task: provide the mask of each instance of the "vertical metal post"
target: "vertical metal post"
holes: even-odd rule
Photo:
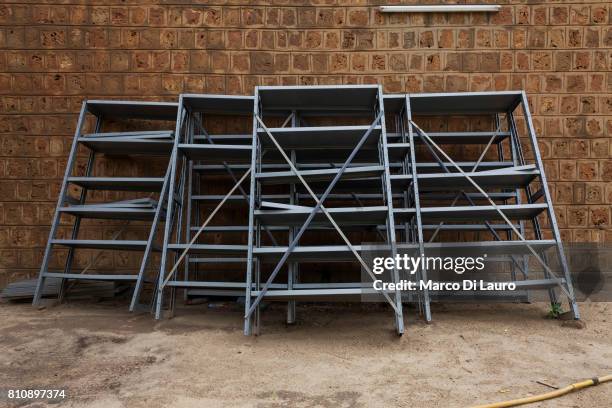
[[[90,150],[85,171],[85,177],[90,177],[93,170],[96,152],[92,150]],[[74,247],[70,247],[66,258],[64,272],[67,274],[71,273],[75,249]],[[82,219],[81,215],[76,215],[71,234],[71,239],[73,240],[77,239],[80,228],[80,224]],[[64,297],[66,289],[66,279],[60,278],[58,297],[58,302],[61,303]],[[88,191],[86,187],[82,187],[78,201],[79,205],[83,205],[86,200]],[[96,121],[94,133],[99,133],[103,119],[101,115],[96,117]]]
[[[412,171],[413,189],[417,235],[420,255],[425,256],[423,231],[422,224],[420,201],[420,195],[418,185],[418,177],[416,165],[415,147],[415,140],[411,123],[412,117],[410,101],[410,95],[406,93],[406,98],[405,100],[409,142],[410,158]],[[426,288],[422,290],[423,304],[425,315],[425,319],[428,323],[432,320],[431,313],[429,292]],[[423,281],[427,281],[427,271],[425,268],[421,267],[418,272],[421,280]]]
[[[255,176],[258,150],[258,139],[257,132],[258,124],[256,119],[259,113],[259,98],[258,87],[256,87],[254,94],[253,121],[253,126],[252,130],[253,136],[251,154],[251,167],[249,201],[249,224],[248,235],[247,266],[245,282],[245,310],[244,335],[251,335],[252,331],[252,317],[248,315],[251,304],[251,295],[253,279],[252,280],[253,270],[253,255],[254,233],[254,220],[256,180]]]
[[[514,256],[510,256],[514,261],[510,264],[511,270],[511,277],[512,281],[516,281],[518,261],[516,260]],[[497,143],[498,160],[503,163],[505,160],[503,145],[501,141]],[[493,128],[494,131],[497,132],[501,131],[501,122],[499,112],[495,116],[495,120]],[[506,240],[512,240],[512,230],[508,229],[506,232]],[[513,152],[511,147],[510,150],[511,157],[515,166]],[[508,198],[503,198],[503,204],[508,204]],[[512,139],[509,137],[510,145],[512,145]],[[516,189],[515,194],[520,190]],[[516,204],[519,204],[518,200]],[[507,190],[503,190],[504,192]]]
[[[83,101],[76,128],[71,149],[69,155],[61,188],[59,194],[55,212],[52,221],[48,239],[44,254],[32,303],[34,307],[39,304],[42,294],[45,277],[50,259],[52,248],[52,241],[54,238],[59,224],[60,218],[59,208],[63,206],[66,194],[68,179],[72,172],[75,161],[79,143],[79,139],[87,110],[87,101]]]
[[[289,262],[288,269],[288,279],[287,290],[293,290],[293,286],[296,280],[298,264],[297,262]],[[287,304],[287,324],[294,324],[296,317],[296,300],[289,300]],[[295,183],[291,183],[289,187],[290,204],[297,205],[297,191]],[[299,122],[297,115],[299,114],[294,110],[292,113],[291,122],[291,127],[297,127]],[[288,242],[292,241],[297,231],[295,227],[289,227],[289,233]],[[295,150],[291,150],[290,157],[294,165],[297,165],[296,160],[296,154]]]
[[[261,286],[261,263],[260,259],[256,258],[254,259],[255,277],[255,290],[260,292]],[[253,324],[253,332],[256,336],[260,334],[261,305],[258,303],[254,313]],[[262,245],[261,240],[262,222],[255,218],[255,247],[259,249]],[[261,145],[258,145],[256,167],[256,171],[251,174],[251,178],[257,178],[254,176],[262,171],[262,149]],[[262,191],[262,186],[256,179],[256,192],[255,196],[258,203],[261,203]]]
[[[173,148],[171,156],[169,190],[167,203],[166,218],[164,228],[164,234],[162,251],[160,263],[160,270],[156,294],[155,311],[155,318],[160,320],[163,297],[163,284],[164,280],[168,254],[168,246],[172,229],[172,222],[175,197],[176,169],[178,158],[178,147],[181,136],[181,130],[183,118],[183,99],[182,94],[179,97],[177,112],[177,120],[175,128],[175,136]]]
[[[523,155],[520,138],[513,114],[509,113],[511,129],[511,134],[514,138],[517,147],[517,151],[519,159],[519,163],[523,165],[527,163]],[[537,216],[531,219],[532,226],[534,230],[535,239],[539,240],[543,239],[542,228]],[[556,292],[555,294],[555,288],[547,288],[551,305],[558,303]],[[524,189],[526,194],[527,204],[533,204],[534,202],[531,188],[528,184]],[[529,266],[529,259],[524,255],[524,262],[525,266],[524,273],[527,274]],[[543,251],[541,255],[543,260],[547,265],[549,264],[547,254]],[[544,275],[547,279],[552,277],[548,270],[544,267]],[[520,231],[524,235],[524,229]],[[541,174],[544,170],[539,170]]]
[[[194,180],[193,179],[193,161],[189,159],[188,163],[187,176],[187,198],[186,215],[185,238],[185,242],[189,242],[191,240],[192,208],[192,193]],[[189,281],[190,257],[188,253],[185,258],[184,265],[184,281]],[[188,289],[185,289],[184,294],[184,300],[187,300]]]
[[[400,109],[396,117],[396,131],[401,134],[401,143],[407,143],[406,130],[403,116],[407,114],[406,109]],[[414,223],[407,220],[404,223],[403,233],[404,235],[404,242],[414,242]],[[407,188],[402,191],[403,207],[408,209],[412,204],[410,196],[413,187],[409,185]],[[409,169],[413,170],[410,164],[409,153],[406,153],[402,160],[402,174],[407,176]],[[408,302],[413,302],[413,291],[409,291],[406,297]]]
[[[175,241],[178,245],[181,239],[183,226],[183,218],[185,206],[184,205],[185,198],[184,191],[187,178],[187,161],[186,157],[181,157],[180,174],[178,182],[178,187],[176,196],[178,201],[176,210],[177,214]],[[170,316],[174,316],[174,313],[176,301],[176,295],[177,287],[173,285],[170,288],[170,299],[169,306]],[[187,134],[186,139],[189,140],[189,132],[191,132],[193,121],[189,116],[186,116],[187,130],[186,128]],[[173,251],[173,264],[176,264],[178,257],[178,253]],[[173,274],[173,280],[176,281],[179,279],[177,274]]]
[[[508,124],[511,140],[512,138],[513,153],[516,158],[513,162],[523,166],[526,162],[522,150],[520,139],[512,111],[507,113],[508,120]],[[536,239],[541,239],[541,231],[537,217],[533,217],[532,222]],[[527,279],[529,273],[529,260],[527,255],[523,255],[523,273]],[[528,205],[532,203],[532,198],[531,189],[528,184],[524,189],[525,191]],[[523,220],[519,224],[519,231],[523,237],[525,235],[525,224]],[[548,290],[551,302],[556,302],[556,296],[553,289]],[[517,204],[520,204],[522,200],[520,189],[517,189]],[[545,271],[546,276],[548,276],[548,271]]]
[[[387,141],[383,95],[381,85],[378,88],[378,107],[380,114],[382,157],[382,164],[384,168],[383,176],[384,188],[383,194],[386,195],[387,207],[387,234],[391,251],[391,255],[395,258],[397,254],[397,248],[393,206],[393,199],[390,181],[390,176],[388,150]],[[396,330],[399,335],[404,334],[404,323],[403,319],[401,291],[396,289],[395,294],[396,314]],[[398,270],[395,266],[392,273],[395,282],[399,283],[400,279]]]
[[[540,177],[543,191],[547,204],[549,220],[553,233],[553,235],[557,243],[557,250],[561,265],[563,269],[564,275],[566,282],[566,287],[569,294],[568,301],[575,319],[580,319],[580,313],[577,305],[570,274],[560,234],[544,170],[544,168],[537,142],[535,128],[534,128],[530,112],[528,99],[524,91],[522,91],[522,105],[530,139],[536,162],[537,167],[540,172]]]

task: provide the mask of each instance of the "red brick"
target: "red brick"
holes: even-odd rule
[[[491,23],[495,25],[511,25],[513,22],[513,12],[512,7],[508,6],[503,6],[498,12],[493,14],[491,18]]]
[[[595,6],[591,6],[591,22],[597,24],[605,24],[608,20],[608,12],[605,6],[601,5],[593,5]]]
[[[589,17],[589,6],[574,5],[570,7],[570,24],[577,25],[584,25],[588,23]]]
[[[251,52],[250,57],[250,63],[251,73],[262,74],[268,74],[274,72],[274,62],[272,53],[264,52]]]
[[[245,26],[261,25],[263,24],[264,14],[264,8],[246,8],[242,10],[242,24],[247,25]]]
[[[454,34],[453,30],[448,29],[444,29],[439,31],[438,42],[438,48],[453,48],[454,46]]]
[[[353,9],[348,12],[348,21],[349,25],[361,27],[367,26],[368,22],[368,9]]]
[[[468,79],[467,75],[448,75],[446,78],[446,85],[445,90],[448,92],[463,92],[468,91]]]
[[[367,54],[353,54],[351,58],[351,69],[354,71],[358,71],[362,72],[366,70],[368,63],[368,58]]]
[[[345,54],[334,54],[331,58],[330,68],[330,72],[342,72],[347,70],[348,68],[348,56]]]
[[[568,29],[568,40],[567,45],[570,47],[581,47],[582,45],[582,29]]]
[[[584,92],[586,89],[586,79],[584,75],[578,74],[568,74],[566,77],[566,88],[568,92]]]
[[[419,44],[421,48],[432,48],[434,45],[434,39],[433,32],[431,31],[423,31],[425,32],[421,32],[419,37],[420,39]]]
[[[530,9],[529,6],[519,6],[516,8],[517,20],[517,24],[529,24],[530,22],[530,17],[529,13]]]
[[[551,14],[551,23],[554,24],[562,24],[564,25],[568,23],[569,19],[569,11],[567,6],[554,6],[556,7],[552,7]]]

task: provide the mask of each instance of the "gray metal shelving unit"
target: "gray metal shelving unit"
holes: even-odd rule
[[[241,184],[236,187],[236,194],[226,197],[213,191],[217,186],[232,185],[250,169],[235,170],[231,166],[251,163],[251,132],[240,134],[218,134],[206,126],[214,122],[224,124],[252,119],[253,97],[224,95],[181,95],[176,129],[178,136],[175,148],[177,154],[174,164],[174,180],[184,180],[176,184],[177,206],[167,227],[155,306],[155,316],[160,319],[164,305],[165,288],[170,291],[168,307],[173,313],[177,289],[184,289],[186,298],[193,296],[244,296],[244,273],[247,251],[246,243],[242,245],[227,244],[246,232],[249,197]],[[238,281],[228,273],[224,273],[216,279],[209,276],[215,274],[214,267],[233,265],[238,267]],[[235,212],[243,213],[243,225],[236,225]],[[212,215],[216,222],[209,226],[206,219]],[[206,228],[200,228],[204,221]],[[232,225],[223,225],[231,221]]]
[[[407,222],[403,240],[418,245],[420,253],[464,254],[468,251],[477,251],[498,256],[510,265],[508,281],[515,282],[520,290],[547,289],[551,303],[558,303],[556,289],[561,289],[567,296],[574,318],[580,317],[546,179],[526,96],[522,91],[506,92],[490,92],[390,95],[386,95],[386,105],[392,107],[394,118],[394,130],[388,134],[395,140],[406,140],[413,148],[402,172],[391,175],[391,185],[407,193],[405,208],[396,208],[396,220]],[[545,251],[554,247],[562,269],[560,275],[552,271],[549,256]],[[535,258],[543,273],[541,278],[530,276],[530,265],[528,257]],[[431,320],[429,292],[421,295],[426,320]],[[465,128],[460,131],[439,131],[449,119]],[[452,155],[473,153],[474,146],[478,157],[460,161]],[[521,136],[517,124],[517,114],[521,115],[527,133]],[[478,118],[481,129],[468,131],[470,119]],[[454,239],[441,239],[441,231],[451,231],[458,234]],[[529,160],[522,145],[527,140],[533,157]],[[546,221],[551,239],[544,239]],[[475,234],[490,233],[486,241]],[[426,123],[433,123],[439,128],[427,129]],[[482,123],[490,123],[490,129],[482,129]],[[422,277],[426,278],[428,271],[421,270]]]
[[[185,296],[228,296],[245,299],[244,334],[259,332],[262,301],[287,302],[287,324],[296,321],[296,301],[352,301],[370,290],[361,273],[374,277],[363,255],[376,242],[392,257],[401,250],[424,255],[432,253],[460,256],[471,250],[490,254],[490,261],[500,263],[503,282],[515,282],[524,301],[531,290],[547,290],[551,303],[558,303],[558,290],[565,292],[575,319],[580,317],[525,93],[519,91],[384,95],[378,85],[350,85],[342,86],[258,86],[253,96],[181,94],[178,103],[87,101],[83,104],[41,269],[34,304],[39,302],[45,278],[78,279],[130,281],[136,283],[130,310],[137,306],[147,264],[153,251],[162,251],[152,310],[159,319],[165,306],[173,312],[178,288],[184,290]],[[138,275],[83,274],[72,271],[74,252],[81,249],[143,251]],[[92,174],[97,154],[128,154],[148,157],[159,156],[169,158],[166,176],[114,177]],[[102,240],[79,237],[80,221],[84,218],[145,221],[151,225],[147,239]],[[422,290],[403,294],[398,291],[381,294],[393,310],[396,332],[404,333],[402,302],[415,302],[426,321],[431,321],[431,300],[440,294]],[[103,121],[133,119],[175,121],[174,131],[147,131],[102,132]],[[139,198],[91,204],[87,192],[112,191],[138,193]],[[53,248],[68,250],[64,271],[47,271]],[[84,175],[72,175],[79,145],[88,148],[89,158]],[[73,218],[72,236],[60,239],[57,234],[61,215]],[[428,278],[432,272],[422,268],[415,276],[403,276],[393,269],[390,280]],[[81,134],[87,114],[96,117],[95,133]],[[346,272],[342,279],[321,274],[337,266]],[[237,132],[219,132],[219,126],[234,128],[239,122],[248,124]],[[155,244],[156,229],[164,220],[163,241]],[[69,185],[80,189],[79,198],[68,195]],[[552,271],[552,255],[559,260],[561,271]]]
[[[147,123],[161,121],[175,121],[177,108],[177,103],[97,100],[85,100],[82,105],[78,121],[46,247],[33,300],[34,305],[39,304],[42,294],[42,289],[47,278],[59,278],[59,301],[63,298],[67,282],[77,280],[122,281],[134,283],[134,289],[129,310],[135,310],[138,306],[147,268],[153,251],[160,251],[160,246],[155,244],[156,233],[165,216],[165,200],[169,182],[169,167],[164,177],[110,177],[94,175],[95,162],[103,155],[139,156],[145,159],[152,157],[170,158],[174,139],[172,130],[130,130],[115,132],[101,132],[109,122],[121,123],[126,120],[138,120],[140,126],[147,127]],[[137,274],[86,274],[92,263],[79,272],[74,271],[75,252],[82,249],[134,251],[143,253]],[[110,239],[86,239],[81,232],[83,219],[145,221],[148,226],[148,234],[145,240],[119,239],[123,229],[116,231]],[[150,193],[148,197],[92,203],[90,192],[108,191]],[[48,270],[53,252],[59,248],[67,249],[64,269],[56,271]],[[84,175],[74,175],[80,145],[86,148],[88,157]],[[60,220],[70,218],[72,228],[69,239],[58,238]],[[83,128],[90,115],[95,119],[94,133],[84,134]],[[70,194],[70,188],[78,188],[78,198]]]
[[[395,246],[395,226],[390,184],[389,162],[382,89],[378,86],[313,86],[257,87],[255,92],[254,125],[252,141],[250,200],[247,261],[244,334],[248,335],[259,331],[259,307],[263,300],[284,300],[288,302],[287,323],[295,321],[295,301],[340,300],[358,297],[364,292],[361,279],[353,277],[351,282],[326,282],[308,270],[301,271],[300,263],[350,262],[367,270],[373,276],[369,266],[360,255],[361,247],[351,242],[344,230],[384,225],[381,234],[393,255]],[[396,332],[401,335],[404,331],[400,291],[384,294],[394,311]],[[286,243],[264,243],[262,231],[267,228],[287,228]],[[271,187],[285,187],[286,199],[268,200],[263,198]],[[362,205],[360,184],[378,191],[368,198],[378,203]],[[315,232],[318,237],[316,245],[307,244],[306,236]],[[329,195],[340,189],[345,195],[335,194],[332,202]],[[266,265],[274,266],[271,270],[264,270]],[[393,279],[400,278],[396,270]],[[280,163],[281,169],[272,169]],[[407,149],[405,143],[399,148]]]

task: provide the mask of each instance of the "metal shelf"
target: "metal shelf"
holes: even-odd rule
[[[148,220],[154,217],[157,207],[157,201],[150,198],[128,200],[80,205],[73,205],[57,208],[58,213],[65,213],[85,218],[139,220]]]
[[[269,301],[276,300],[285,300],[289,299],[305,301],[317,301],[319,302],[336,301],[358,300],[369,291],[363,288],[338,288],[336,289],[309,289],[281,290],[277,289],[269,290],[264,294],[264,298]],[[260,292],[255,290],[251,292],[252,296],[258,296]]]
[[[221,256],[234,255],[244,257],[248,249],[247,245],[225,245],[203,244],[194,244],[189,247],[189,252],[195,254],[217,255]],[[168,249],[175,251],[182,251],[188,248],[188,244],[169,244]]]
[[[87,110],[94,115],[106,118],[127,118],[157,120],[166,120],[175,121],[177,113],[177,103],[171,102],[125,101],[97,100],[87,100]]]
[[[68,182],[90,190],[132,191],[151,192],[160,191],[163,185],[164,178],[158,177],[69,177]]]
[[[512,112],[521,103],[522,91],[504,91],[502,92],[472,92],[450,93],[433,93],[409,94],[411,109],[413,115],[480,115]]]
[[[51,241],[53,245],[58,245],[75,248],[97,249],[108,250],[143,251],[146,247],[148,241],[128,240],[69,240],[57,239]]]
[[[246,135],[238,134],[198,135],[193,135],[193,142],[197,143],[201,142],[205,144],[212,142],[211,144],[232,145],[251,145],[253,136],[250,134]]]
[[[191,112],[196,112],[219,115],[251,115],[253,111],[254,96],[229,95],[209,94],[183,94],[182,99],[184,106],[188,108]]]
[[[335,208],[326,208],[338,225],[347,226],[367,226],[384,224],[388,213],[388,208],[385,206],[378,206],[374,207],[357,207]],[[265,225],[276,225],[299,226],[303,224],[312,210],[307,207],[288,210],[255,210],[255,217]],[[323,212],[316,214],[311,225],[325,224],[330,223]]]
[[[323,246],[297,246],[289,256],[289,261],[304,262],[356,262],[356,258],[348,246],[342,245],[325,245]],[[257,247],[253,249],[255,256],[263,262],[276,262],[289,249],[285,246],[280,246],[276,247]],[[361,246],[354,246],[357,251],[361,251]]]
[[[289,112],[293,110],[306,111],[347,112],[356,111],[372,111],[376,103],[378,92],[378,85],[353,85],[339,86],[335,85],[329,86],[323,85],[321,86],[264,86],[258,87],[258,96],[264,112]]]
[[[428,132],[427,135],[438,144],[459,144],[463,145],[468,144],[487,144],[491,138],[494,144],[500,143],[507,139],[511,134],[508,132]],[[415,141],[422,142],[422,137],[417,133],[415,133]]]
[[[62,273],[49,272],[45,273],[45,278],[59,278],[63,279],[86,280],[113,281],[135,281],[138,279],[138,275],[112,274],[84,274]]]
[[[172,150],[174,142],[170,139],[166,140],[162,139],[144,139],[125,137],[100,137],[88,136],[79,138],[79,142],[94,151],[109,155],[159,155],[168,156]]]
[[[260,183],[266,185],[300,183],[299,178],[291,171],[285,171],[283,172],[268,172],[256,173],[256,177]],[[346,170],[342,176],[342,180],[349,179],[356,179],[379,176],[383,173],[385,167],[379,166],[368,166],[366,167],[353,167]],[[330,181],[337,175],[338,169],[320,169],[318,170],[306,170],[300,171],[300,175],[308,182],[317,181]]]
[[[451,172],[457,172],[456,166],[449,162],[442,162],[442,164],[435,162],[417,162],[416,167],[419,173],[426,171],[443,171],[443,167],[444,167]],[[480,171],[483,170],[490,170],[506,168],[515,166],[514,162],[508,161],[501,162],[497,161],[485,161],[478,163],[476,170]],[[476,162],[454,162],[465,172],[471,172],[477,164]]]
[[[514,189],[524,187],[528,185],[539,175],[539,171],[535,170],[519,171],[515,171],[510,168],[502,171],[480,172],[467,172],[465,173],[481,187],[494,188],[510,188]],[[474,189],[472,184],[462,173],[435,173],[433,174],[418,174],[419,187],[424,189],[431,190],[433,189],[447,191],[451,190]],[[412,183],[412,175],[391,175],[391,181],[394,186],[402,187],[406,187]]]
[[[176,287],[205,288],[242,289],[246,289],[246,284],[243,282],[210,281],[185,281],[177,280],[175,281],[169,281],[167,286]],[[273,286],[276,288],[281,288],[286,287],[286,285],[274,284]],[[240,292],[238,296],[243,296],[245,292]],[[251,287],[255,288],[254,283]]]
[[[240,145],[203,144],[179,144],[178,148],[190,160],[203,160],[208,163],[231,162],[250,162],[251,158],[252,146]]]
[[[445,242],[425,243],[425,248],[426,254],[430,251],[434,253],[439,253],[445,256],[464,256],[470,253],[478,253],[490,255],[531,255],[528,245],[538,252],[542,252],[554,247],[557,243],[553,240],[528,240],[526,241],[490,241],[468,242]],[[399,244],[398,248],[401,250],[405,247]],[[418,249],[412,245],[411,249]]]
[[[195,194],[191,196],[192,202],[198,202],[198,204],[205,207],[216,206],[226,197],[226,202],[223,206],[236,206],[241,207],[248,206],[249,202],[245,198],[243,195],[234,195],[227,197],[223,195],[207,195]],[[282,200],[290,198],[288,195],[275,195],[271,194],[261,197],[265,200]]]
[[[327,126],[323,127],[306,127],[284,128],[270,128],[268,129],[283,149],[291,150],[296,149],[352,149],[358,142],[369,128],[369,126]],[[382,128],[376,125],[373,130],[369,135],[364,145],[364,148],[375,148],[379,141]],[[259,128],[257,132],[263,146],[267,148],[274,148],[274,145],[263,128]]]
[[[83,133],[80,137],[87,139],[94,138],[98,139],[101,138],[112,141],[116,139],[120,140],[124,139],[141,140],[168,140],[173,138],[173,130],[147,130],[145,131],[130,131],[108,132]]]
[[[504,220],[495,208],[490,206],[466,206],[444,207],[425,207],[421,208],[421,214],[423,222],[442,221],[452,222],[459,221],[483,221]],[[518,205],[498,205],[498,208],[511,220],[528,220],[534,218],[547,209],[547,204],[522,204]],[[414,209],[395,209],[395,216],[401,218],[414,215]]]

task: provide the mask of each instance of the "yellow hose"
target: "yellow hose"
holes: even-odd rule
[[[612,374],[579,382],[572,384],[560,389],[550,392],[533,396],[496,403],[479,405],[472,408],[497,408],[512,407],[537,402],[554,398],[585,388],[607,382],[612,380]]]

